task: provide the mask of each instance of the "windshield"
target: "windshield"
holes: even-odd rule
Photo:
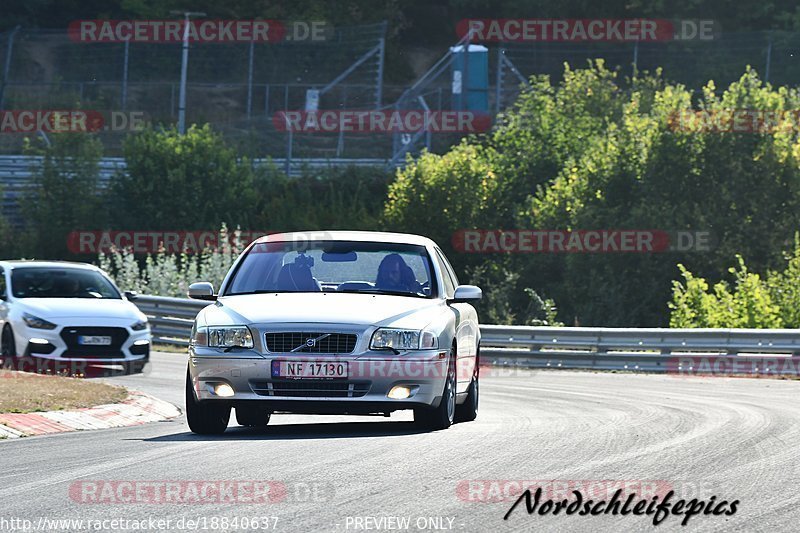
[[[25,267],[12,270],[11,275],[12,295],[17,298],[85,298],[108,299],[121,299],[119,292],[107,278],[97,271],[85,269],[69,268],[37,268]]]
[[[329,291],[366,293],[431,298],[437,295],[431,260],[424,246],[387,243],[328,241],[313,241],[300,243],[280,242],[254,245],[237,267],[224,295],[234,295],[267,292],[314,292]]]

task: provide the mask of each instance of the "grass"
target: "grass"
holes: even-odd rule
[[[3,370],[0,374],[0,413],[23,413],[84,408],[111,403],[117,403],[127,398],[127,391],[122,387],[76,378]]]

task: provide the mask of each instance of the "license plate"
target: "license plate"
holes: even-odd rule
[[[272,377],[301,379],[312,378],[348,378],[348,362],[300,361],[284,361],[276,360],[272,362],[271,373]]]
[[[112,344],[112,338],[109,336],[78,336],[78,344],[82,345],[99,346],[108,346]]]

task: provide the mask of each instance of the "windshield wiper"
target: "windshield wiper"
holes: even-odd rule
[[[379,289],[346,289],[337,292],[352,293],[377,294],[393,295],[404,296],[409,296],[421,298],[427,298],[427,296],[417,293],[406,291],[398,291]]]

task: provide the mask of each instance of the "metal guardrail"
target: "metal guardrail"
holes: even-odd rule
[[[595,328],[575,327],[544,327],[481,325],[481,357],[483,362],[495,365],[523,366],[530,368],[620,370],[656,372],[678,371],[683,359],[691,361],[701,357],[733,363],[726,366],[728,373],[774,373],[776,364],[783,360],[792,362],[800,373],[800,363],[790,357],[800,356],[800,330],[732,329]],[[209,303],[189,299],[149,296],[140,296],[134,303],[149,317],[155,343],[159,343],[187,346],[193,319]]]
[[[207,306],[210,302],[188,299],[144,295],[140,295],[132,302],[148,317],[154,343],[168,344],[182,346],[188,346],[193,321],[200,310]]]
[[[690,368],[706,364],[708,370],[719,373],[773,373],[781,360],[790,361],[793,367],[798,367],[797,359],[789,359],[800,355],[800,331],[780,329],[726,329],[608,328],[508,326],[482,325],[481,355],[496,364],[517,364],[537,368],[574,368],[604,370],[623,370],[657,372],[705,372],[702,368]]]

